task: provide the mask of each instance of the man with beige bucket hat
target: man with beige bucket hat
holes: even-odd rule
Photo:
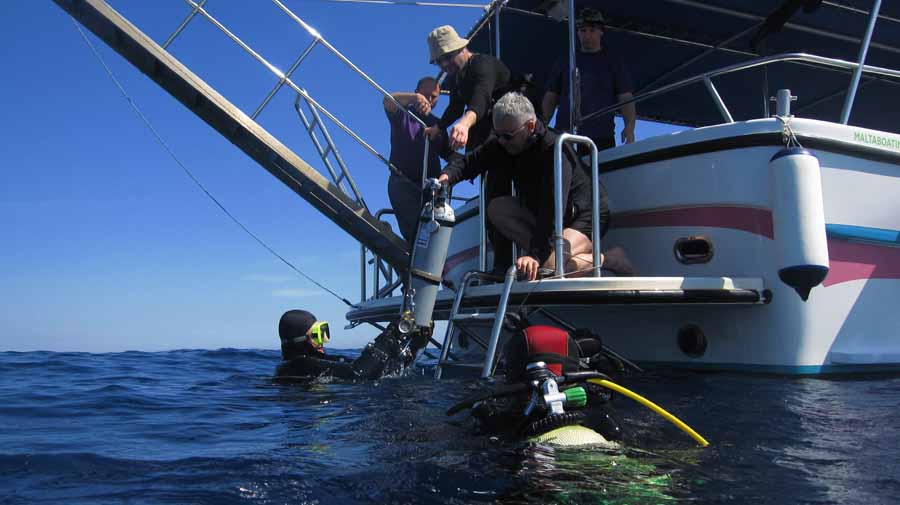
[[[489,55],[473,53],[467,48],[468,40],[459,36],[453,27],[444,24],[430,32],[427,38],[430,55],[430,63],[438,65],[447,75],[451,90],[449,104],[438,124],[425,130],[430,138],[435,138],[440,132],[456,122],[449,134],[451,148],[455,150],[465,146],[467,151],[471,151],[487,139],[491,130],[490,112],[493,102],[505,92],[510,82],[510,70],[499,60]]]

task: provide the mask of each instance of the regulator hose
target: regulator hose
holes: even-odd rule
[[[707,447],[709,442],[686,424],[673,415],[651,401],[624,387],[605,379],[593,378],[589,378],[588,382],[607,388],[624,395],[634,400],[650,409],[672,423],[690,436],[702,447]]]

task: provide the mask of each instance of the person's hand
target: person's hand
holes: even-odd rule
[[[625,127],[621,134],[621,142],[627,144],[635,142],[634,127],[629,128]]]
[[[414,95],[414,99],[411,104],[420,115],[426,116],[430,114],[432,107],[430,102],[424,95],[417,93]]]
[[[526,275],[527,280],[532,281],[536,279],[540,264],[534,257],[528,256],[522,256],[517,259],[516,266],[518,270]]]
[[[438,136],[440,132],[440,128],[436,125],[434,126],[428,127],[424,130],[424,134],[431,140],[435,140]]]
[[[467,144],[469,127],[458,122],[451,130],[450,139],[450,147],[454,150],[464,147]]]
[[[446,173],[442,173],[438,178],[438,182],[441,184],[446,186],[450,184],[449,180],[449,176]]]

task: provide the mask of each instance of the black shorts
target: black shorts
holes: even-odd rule
[[[593,241],[592,230],[592,215],[590,211],[579,211],[568,222],[568,224],[564,224],[564,228],[570,228],[580,232]],[[608,213],[601,212],[599,217],[600,225],[600,237],[602,238],[606,233],[608,229],[609,219]]]

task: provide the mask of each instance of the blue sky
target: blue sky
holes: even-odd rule
[[[153,137],[114,86],[66,14],[50,0],[0,1],[0,17],[6,21],[0,46],[6,71],[0,93],[3,177],[0,187],[0,307],[0,350],[110,351],[191,348],[277,348],[277,320],[286,309],[305,308],[341,328],[346,306],[296,274],[241,231],[188,178]],[[176,155],[236,217],[283,256],[330,288],[353,301],[359,300],[359,245],[109,48],[89,34],[104,60]],[[313,0],[284,2],[387,90],[410,90],[419,77],[436,73],[427,62],[426,33],[439,24],[451,24],[464,34],[482,13],[475,9],[343,4]],[[275,83],[275,78],[204,19],[196,18],[169,50],[247,114],[252,113]],[[323,49],[317,47],[293,79],[380,152],[389,153],[387,124],[379,95]],[[207,9],[274,65],[285,70],[311,39],[269,2],[208,1]],[[322,165],[293,110],[294,93],[285,87],[258,119],[262,125],[317,169]],[[113,6],[161,44],[188,13],[186,3],[177,0],[143,1],[111,1]],[[340,149],[371,209],[388,208],[386,167],[333,127]],[[333,347],[359,347],[375,335],[369,326],[337,332]],[[639,139],[665,130],[643,122],[637,132]]]

